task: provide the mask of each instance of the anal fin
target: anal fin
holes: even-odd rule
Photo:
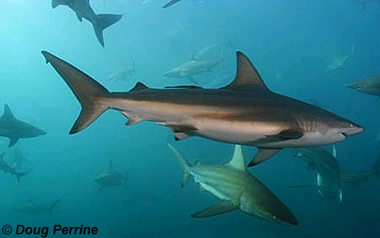
[[[196,218],[204,218],[218,215],[232,211],[238,209],[238,206],[234,204],[230,201],[226,200],[222,200],[222,201],[212,206],[201,211],[191,215],[191,217]]]
[[[255,156],[252,160],[248,165],[248,167],[251,167],[261,163],[262,162],[270,158],[279,152],[282,149],[275,149],[259,148],[259,149]]]

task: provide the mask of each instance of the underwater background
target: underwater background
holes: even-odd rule
[[[65,226],[96,226],[100,230],[96,237],[340,237],[374,236],[380,233],[380,178],[374,177],[356,187],[343,187],[343,202],[326,200],[314,188],[288,189],[289,185],[313,183],[316,173],[306,171],[306,164],[294,156],[294,149],[285,149],[266,163],[249,170],[275,193],[292,211],[300,222],[300,226],[294,227],[268,222],[237,211],[205,219],[193,219],[189,215],[219,201],[209,193],[199,193],[196,185],[192,180],[185,188],[180,189],[181,173],[177,163],[167,148],[167,142],[175,145],[193,165],[197,159],[203,164],[223,164],[230,160],[234,145],[195,137],[175,142],[171,130],[151,122],[143,122],[131,127],[125,127],[126,118],[115,111],[108,111],[83,132],[73,135],[68,133],[80,110],[80,106],[68,88],[52,68],[46,65],[40,50],[48,50],[73,64],[107,87],[111,91],[128,91],[139,81],[153,88],[189,84],[189,80],[162,77],[163,72],[191,59],[192,55],[208,47],[205,58],[216,58],[223,51],[223,62],[210,72],[195,76],[200,86],[211,88],[224,86],[234,78],[236,67],[235,51],[240,50],[249,57],[270,89],[278,93],[320,106],[365,127],[365,132],[336,144],[340,168],[349,171],[369,170],[379,155],[380,99],[345,88],[344,84],[379,72],[380,4],[374,1],[367,4],[365,9],[355,0],[317,1],[283,0],[224,0],[184,1],[163,10],[164,1],[114,0],[90,0],[95,12],[123,14],[123,18],[116,24],[104,31],[105,47],[99,46],[89,21],[79,22],[72,11],[65,6],[52,9],[50,0],[1,0],[0,43],[0,88],[1,92],[0,105],[7,103],[15,116],[44,130],[47,134],[37,138],[20,140],[15,146],[28,161],[27,165],[32,171],[18,184],[14,177],[1,172],[0,225],[51,226],[58,224]],[[94,178],[106,170],[111,159],[116,170],[128,174],[128,187],[106,188],[99,193]],[[26,203],[32,198],[35,202],[48,203],[61,197],[53,213],[25,214],[16,212],[11,208]],[[107,81],[109,75],[130,63],[133,57],[135,72],[127,81]],[[324,72],[334,54],[349,54],[354,47],[354,53],[342,66],[328,73]],[[257,151],[256,147],[243,146],[245,158],[248,162]],[[8,151],[8,138],[0,137],[0,151]],[[28,236],[12,234],[8,237]]]

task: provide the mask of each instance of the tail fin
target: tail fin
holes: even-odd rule
[[[73,134],[78,132],[85,128],[98,118],[103,112],[110,108],[106,103],[106,99],[110,97],[110,94],[107,89],[90,77],[83,72],[61,59],[45,51],[42,51],[47,63],[50,63],[71,89],[74,94],[79,101],[82,107],[80,114],[70,131],[69,134]]]
[[[183,177],[181,185],[181,187],[184,187],[187,183],[189,179],[190,175],[188,172],[188,170],[190,166],[187,160],[170,144],[168,144],[168,146],[171,151],[177,160],[177,161],[179,164],[180,168],[184,174]]]
[[[180,1],[181,0],[172,0],[170,1],[163,6],[163,8],[167,8],[171,6]]]
[[[61,5],[66,5],[67,4],[65,0],[52,0],[52,7],[53,9],[58,6]]]
[[[119,21],[122,17],[122,15],[110,14],[101,14],[97,15],[97,22],[93,24],[94,30],[97,38],[100,44],[104,47],[103,30],[108,27]]]
[[[19,184],[20,183],[20,179],[24,176],[30,173],[32,171],[27,171],[29,172],[16,173],[16,177]]]
[[[377,159],[375,163],[372,168],[373,173],[378,177],[380,178],[380,154],[379,154]]]
[[[49,208],[49,212],[50,216],[51,216],[54,209],[58,203],[61,199],[62,198],[60,198],[56,199],[53,203],[50,204]]]

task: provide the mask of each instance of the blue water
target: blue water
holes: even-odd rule
[[[236,211],[207,219],[194,219],[189,215],[218,202],[211,194],[197,192],[198,188],[192,181],[184,188],[180,189],[181,171],[166,145],[170,141],[193,163],[198,159],[203,163],[222,164],[229,160],[234,146],[197,137],[175,142],[169,129],[147,121],[131,127],[124,126],[126,119],[115,111],[108,111],[84,131],[71,136],[67,135],[80,110],[80,106],[68,88],[50,65],[46,65],[40,51],[47,50],[75,65],[113,91],[128,91],[138,80],[151,87],[188,84],[188,80],[161,77],[163,72],[189,60],[194,52],[215,44],[224,49],[223,64],[195,78],[203,87],[216,87],[225,85],[232,79],[235,72],[235,51],[240,50],[250,58],[271,90],[304,101],[314,100],[335,113],[364,126],[367,131],[337,144],[340,169],[358,171],[371,168],[379,153],[379,116],[380,104],[378,98],[345,88],[344,84],[379,72],[380,4],[371,1],[363,11],[361,4],[353,0],[327,0],[311,1],[289,0],[242,0],[200,1],[184,0],[164,10],[165,0],[140,1],[107,0],[105,6],[102,1],[90,0],[96,13],[124,14],[122,20],[104,31],[105,48],[100,47],[89,21],[80,22],[69,8],[62,6],[52,9],[50,0],[1,0],[0,5],[1,13],[0,30],[0,86],[1,90],[0,105],[9,104],[15,116],[46,131],[46,135],[31,139],[22,139],[15,146],[29,161],[33,171],[18,184],[13,176],[1,172],[0,225],[48,226],[51,234],[53,225],[98,227],[99,233],[93,237],[175,237],[373,237],[380,233],[380,179],[373,177],[357,188],[344,187],[342,203],[327,200],[319,195],[316,189],[288,190],[287,185],[313,183],[316,174],[306,171],[306,165],[293,157],[293,150],[286,149],[262,165],[249,170],[269,187],[293,212],[301,225],[294,227],[267,222]],[[118,171],[129,172],[129,189],[107,188],[98,194],[94,177],[107,170],[110,158]],[[61,198],[53,214],[24,214],[13,211],[12,207],[27,204],[28,198],[47,204],[56,199]],[[130,62],[132,56],[136,65],[136,72],[129,80],[110,82],[106,80],[109,75]],[[355,52],[342,66],[328,73],[323,73],[334,52],[348,54],[354,44]],[[244,146],[244,153],[248,162],[256,152],[256,148]],[[8,138],[0,138],[0,151],[7,151]],[[12,234],[8,237],[30,237]]]

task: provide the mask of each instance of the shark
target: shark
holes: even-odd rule
[[[341,183],[344,185],[351,185],[356,187],[362,183],[367,181],[370,177],[375,176],[379,178],[380,178],[380,153],[376,161],[373,166],[370,170],[358,171],[359,172],[349,171],[340,171]]]
[[[334,53],[330,59],[328,65],[325,70],[324,73],[325,74],[335,70],[343,66],[346,62],[355,52],[355,44],[353,44],[351,48],[351,52],[349,54],[345,55],[341,54],[340,55]]]
[[[105,172],[101,174],[95,178],[95,182],[100,185],[100,189],[99,187],[98,192],[99,194],[105,187],[122,186],[128,187],[128,182],[127,184],[128,178],[128,174],[124,174],[117,171],[114,169],[111,159],[109,163],[108,171]]]
[[[135,66],[133,58],[131,58],[131,62],[130,65],[127,66],[110,75],[108,79],[110,80],[108,81],[117,81],[126,80],[130,77],[135,73]]]
[[[364,10],[365,10],[368,3],[373,2],[380,2],[379,0],[354,0],[357,2],[361,4],[363,9]]]
[[[15,168],[9,165],[4,159],[5,152],[4,152],[0,154],[0,170],[1,170],[6,173],[8,173],[12,175],[15,175],[17,179],[18,183],[20,183],[20,179],[24,176],[30,173],[32,171],[24,172],[17,172]]]
[[[373,75],[369,77],[368,77],[352,82],[345,84],[345,87],[353,89],[359,92],[375,96],[380,96],[380,75]]]
[[[65,5],[75,12],[77,18],[81,23],[83,20],[83,18],[89,21],[92,25],[97,38],[102,47],[104,47],[103,30],[119,21],[122,17],[122,15],[116,14],[96,14],[90,5],[89,0],[52,0],[52,7],[53,9],[60,5]]]
[[[213,59],[205,60],[197,59],[193,56],[191,60],[185,63],[174,68],[163,73],[162,76],[172,78],[186,78],[190,81],[196,84],[197,84],[193,76],[203,73],[212,71],[212,69],[221,63],[223,58],[223,51],[218,59]]]
[[[334,155],[337,152],[330,153],[324,149],[319,147],[312,147],[308,148],[297,148],[295,156],[301,159],[308,163],[308,170],[316,170],[317,172],[316,185],[320,194],[325,197],[329,199],[333,199],[338,198],[341,203],[342,199],[342,186],[339,166]],[[299,186],[289,186],[292,187],[304,187],[304,184]]]
[[[266,220],[291,225],[298,225],[298,221],[288,207],[279,200],[276,195],[271,192],[266,186],[250,173],[246,169],[243,153],[240,145],[235,145],[234,152],[231,161],[224,165],[201,165],[198,161],[194,166],[190,166],[189,162],[170,144],[168,144],[169,148],[175,157],[184,175],[183,176],[181,187],[184,187],[188,182],[190,175],[193,176],[195,182],[200,184],[200,190],[207,191],[221,200],[220,202],[213,206],[191,215],[194,218],[202,218],[214,216],[235,210],[240,210],[250,215]]]
[[[12,147],[13,146],[17,143],[20,138],[32,138],[47,134],[46,133],[46,132],[32,125],[15,118],[10,108],[6,103],[4,107],[4,112],[3,114],[0,118],[0,136],[9,138],[9,142],[8,147]]]
[[[31,199],[28,199],[28,203],[26,205],[18,206],[12,208],[13,210],[14,211],[27,214],[34,214],[49,213],[49,215],[52,215],[53,210],[54,210],[61,198],[59,198],[55,200],[51,203],[49,204],[40,203],[42,204],[36,203]]]
[[[170,0],[170,1],[166,3],[163,7],[163,8],[167,8],[179,2],[180,1],[182,0]]]
[[[139,82],[129,92],[109,92],[106,88],[86,74],[67,62],[46,51],[41,51],[48,64],[49,62],[67,84],[81,104],[82,109],[69,134],[74,134],[84,129],[97,119],[102,113],[109,109],[117,110],[128,119],[126,125],[131,126],[143,121],[152,121],[169,128],[173,131],[176,140],[181,140],[191,136],[198,136],[218,141],[236,144],[256,146],[259,150],[248,166],[254,166],[272,157],[284,148],[305,147],[336,143],[361,132],[365,129],[350,121],[325,110],[301,101],[272,92],[264,83],[259,74],[247,57],[242,52],[237,52],[237,73],[235,78],[229,85],[215,89],[206,89],[196,86],[181,86],[162,89],[152,89]]]

